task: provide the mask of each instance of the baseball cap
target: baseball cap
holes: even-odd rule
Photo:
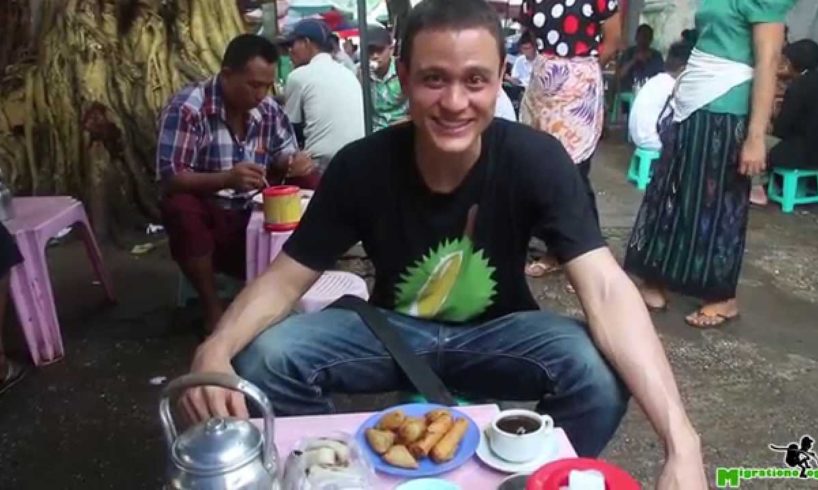
[[[368,26],[367,31],[367,37],[368,45],[379,47],[387,47],[392,45],[392,37],[390,33],[386,28],[379,26]]]
[[[296,40],[305,38],[324,48],[328,43],[330,34],[329,29],[324,22],[316,19],[305,19],[300,21],[295,25],[290,33],[285,36],[284,45],[292,45]]]

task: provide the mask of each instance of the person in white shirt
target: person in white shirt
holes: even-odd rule
[[[525,33],[521,37],[518,43],[520,54],[513,63],[510,77],[507,77],[507,81],[527,88],[531,77],[533,63],[536,58],[537,54],[536,42],[529,33]]]
[[[518,121],[516,113],[512,101],[501,85],[498,95],[495,110],[495,117],[516,122]]]
[[[665,64],[666,71],[655,76],[647,81],[638,92],[633,103],[629,118],[629,134],[631,140],[637,147],[661,152],[662,144],[659,133],[660,120],[669,108],[669,101],[673,92],[678,76],[684,71],[692,49],[689,45],[682,41],[671,46]]]
[[[329,38],[331,49],[331,53],[334,60],[355,73],[358,71],[355,63],[352,59],[341,47],[339,37],[335,34],[331,34]]]
[[[333,59],[330,53],[330,30],[322,21],[315,19],[305,19],[296,24],[285,41],[295,68],[288,78],[285,89],[285,112],[293,125],[302,125],[305,142],[304,149],[310,155],[322,174],[335,154],[347,144],[365,136],[362,88],[355,74]]]

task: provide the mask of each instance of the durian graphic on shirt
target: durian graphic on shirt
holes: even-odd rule
[[[469,209],[463,237],[453,240],[444,240],[436,246],[433,246],[425,256],[407,269],[401,276],[401,282],[396,285],[395,307],[398,312],[419,318],[453,322],[462,322],[467,321],[481,314],[492,304],[496,291],[496,282],[493,278],[495,268],[490,265],[482,250],[476,250],[472,238],[478,208],[476,204]]]

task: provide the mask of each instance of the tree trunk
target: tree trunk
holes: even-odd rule
[[[221,0],[40,0],[40,8],[27,26],[38,24],[40,35],[34,41],[37,59],[10,64],[0,86],[0,168],[8,185],[20,195],[70,194],[84,201],[99,233],[158,220],[158,190],[155,184],[155,151],[158,114],[168,98],[185,84],[217,74],[224,47],[244,27],[235,3]]]

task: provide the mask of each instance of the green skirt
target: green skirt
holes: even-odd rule
[[[746,137],[747,118],[728,114],[718,114],[700,110],[681,123],[673,124],[663,135],[663,152],[659,162],[655,163],[654,175],[646,192],[627,247],[625,265],[627,271],[645,280],[676,292],[710,301],[721,301],[735,297],[745,246],[751,179],[738,173],[741,150]]]

